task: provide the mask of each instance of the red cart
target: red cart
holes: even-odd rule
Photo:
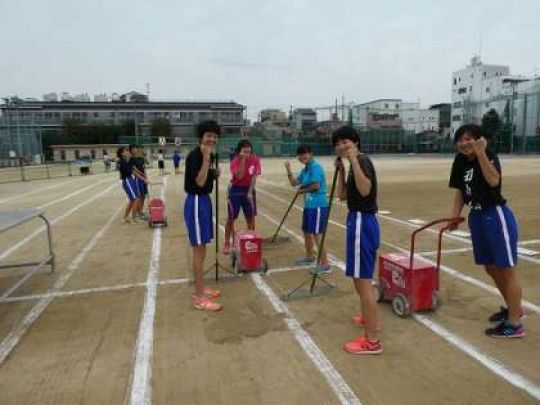
[[[248,230],[244,231],[235,232],[233,248],[231,252],[231,259],[232,267],[235,268],[236,273],[247,272],[252,272],[256,271],[261,272],[267,272],[268,268],[268,265],[266,261],[262,256],[262,236],[255,231]]]
[[[446,218],[433,221],[415,230],[411,236],[411,242],[410,253],[392,253],[384,254],[379,257],[379,266],[377,291],[378,301],[391,300],[393,310],[398,316],[405,317],[411,312],[436,309],[438,302],[437,293],[439,289],[439,273],[441,258],[442,239],[443,233],[453,225],[461,223],[465,218]],[[415,242],[417,234],[439,223],[447,223],[439,230],[436,266],[425,259],[414,255],[415,249]]]

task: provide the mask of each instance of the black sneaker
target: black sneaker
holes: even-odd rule
[[[504,322],[508,320],[508,308],[500,306],[500,311],[493,314],[489,317],[489,321],[493,323],[499,323]],[[520,309],[520,319],[524,318],[524,314],[522,309]]]
[[[525,336],[525,331],[523,325],[512,325],[505,322],[501,322],[500,324],[493,328],[486,329],[485,331],[486,335],[495,338],[520,338]]]

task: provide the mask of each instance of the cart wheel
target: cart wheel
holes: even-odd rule
[[[440,307],[441,301],[441,300],[437,293],[435,291],[432,296],[432,299],[431,310],[435,311],[436,310]]]
[[[372,285],[375,297],[377,302],[383,302],[384,300],[384,295],[383,291],[382,286],[377,283],[372,284]]]
[[[409,315],[410,311],[410,307],[409,302],[406,296],[402,294],[398,294],[392,298],[392,306],[393,310],[397,315],[401,317],[405,317]]]
[[[268,262],[267,263],[266,259],[262,259],[263,263],[262,269],[263,273],[267,273],[269,269]]]

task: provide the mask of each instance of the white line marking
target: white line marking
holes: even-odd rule
[[[469,343],[458,336],[448,331],[443,327],[434,322],[429,318],[425,316],[417,314],[413,314],[413,318],[452,344],[453,346],[462,351],[494,373],[516,387],[524,390],[535,398],[540,400],[540,387],[513,370],[504,365],[499,361],[484,354]],[[345,263],[336,257],[336,263],[344,272],[345,268]]]
[[[5,198],[0,200],[0,204],[6,203],[10,201],[18,199],[26,196],[43,192],[47,190],[48,190],[69,184],[74,182],[77,180],[70,180],[72,181],[58,183],[56,184],[41,188],[22,193],[11,197]]]
[[[30,301],[40,299],[44,297],[64,298],[95,293],[100,293],[113,292],[136,288],[145,288],[149,285],[145,282],[141,282],[137,283],[123,284],[113,286],[95,287],[80,289],[69,291],[63,291],[54,293],[36,294],[22,296],[10,297],[0,301],[0,303],[5,303],[26,301]],[[188,283],[190,279],[184,278],[174,278],[160,281],[157,285],[171,285]]]
[[[29,312],[18,326],[10,332],[6,338],[0,344],[0,366],[4,362],[14,348],[19,342],[21,338],[34,323],[53,300],[55,298],[51,296],[40,299]],[[92,238],[89,242],[79,253],[67,267],[67,271],[60,276],[48,292],[52,293],[60,291],[66,284],[73,274],[79,267],[88,254],[96,245],[117,217],[123,208],[120,206],[104,225]]]
[[[82,208],[87,205],[91,203],[105,194],[109,192],[112,188],[117,187],[117,184],[113,184],[101,192],[86,200],[77,205],[66,212],[50,221],[51,226],[56,224]],[[41,233],[45,231],[46,227],[44,225],[39,228],[23,239],[3,252],[0,256],[0,261],[6,258],[14,252],[32,240],[36,237]]]
[[[99,185],[100,184],[111,180],[109,179],[105,179],[100,181],[99,181],[81,189],[75,191],[59,198],[50,201],[41,206],[37,207],[40,209],[44,209],[48,207],[67,200],[72,198],[73,197]]]
[[[532,240],[519,241],[518,244],[519,245],[524,245],[540,244],[540,239],[534,239]]]
[[[525,391],[536,399],[540,399],[540,387],[520,374],[509,368],[501,362],[487,355],[476,348],[472,344],[452,333],[440,325],[435,323],[428,316],[417,314],[413,314],[414,319],[461,351],[465,353],[491,371],[508,382],[515,387]]]
[[[130,404],[150,404],[152,400],[152,388],[151,384],[152,374],[153,340],[158,278],[160,267],[161,243],[161,227],[156,227],[153,232],[153,239],[147,279],[147,287],[137,340],[135,358],[135,362],[129,400]],[[163,180],[163,185],[160,198],[164,201],[165,195],[165,190],[167,186],[167,176]]]
[[[445,254],[462,253],[472,251],[472,247],[468,247],[466,248],[446,249],[442,249],[441,252],[444,256]],[[438,252],[436,251],[421,251],[416,253],[420,256],[436,256]]]
[[[305,330],[283,302],[263,279],[259,274],[252,274],[251,277],[255,285],[266,297],[276,312],[283,315],[288,328],[291,332],[306,354],[324,377],[338,398],[341,404],[361,404],[361,402],[343,378]]]

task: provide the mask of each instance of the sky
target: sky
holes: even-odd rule
[[[496,0],[485,1],[347,0],[227,0],[176,1],[154,0],[78,0],[0,0],[0,96],[40,97],[51,91],[75,94],[122,93],[132,90],[144,92],[149,82],[151,99],[184,100],[233,100],[247,106],[248,117],[255,118],[262,108],[314,107],[332,105],[336,99],[359,103],[379,98],[399,98],[409,101],[419,101],[422,106],[450,101],[451,73],[465,67],[474,55],[480,53],[483,62],[509,65],[512,74],[532,75],[540,72],[540,0],[522,0],[515,2]]]

